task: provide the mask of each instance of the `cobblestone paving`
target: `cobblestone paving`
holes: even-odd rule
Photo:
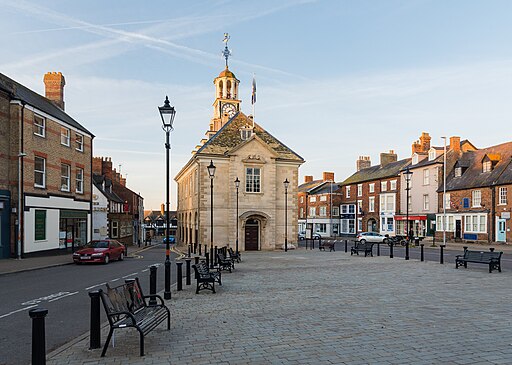
[[[164,325],[146,336],[146,357],[138,357],[138,333],[132,330],[119,330],[115,336],[115,348],[110,347],[105,358],[100,358],[101,349],[88,351],[88,337],[53,352],[47,361],[49,365],[78,364],[309,364],[512,364],[512,273],[506,272],[488,274],[485,265],[473,265],[466,269],[455,270],[454,265],[384,257],[353,257],[342,252],[324,252],[298,250],[287,252],[269,252],[243,253],[244,260],[232,274],[223,273],[223,283],[214,294],[204,291],[195,296],[195,285],[185,286],[183,292],[173,292],[173,298],[168,302],[172,315],[171,331],[166,331]]]

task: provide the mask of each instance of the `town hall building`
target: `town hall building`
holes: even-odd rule
[[[178,239],[187,244],[210,244],[213,229],[213,245],[221,247],[226,245],[236,250],[237,237],[239,251],[282,249],[286,238],[289,244],[297,242],[297,219],[298,203],[297,199],[298,171],[299,167],[305,160],[274,137],[253,120],[253,116],[244,114],[240,109],[239,88],[239,81],[228,67],[229,51],[225,45],[226,67],[214,80],[215,89],[214,112],[206,136],[192,153],[192,157],[175,177],[178,187],[178,202],[177,206],[178,226]],[[213,183],[213,228],[211,223],[212,204],[211,181],[208,168],[212,163],[215,168]],[[285,189],[285,181],[290,182]]]

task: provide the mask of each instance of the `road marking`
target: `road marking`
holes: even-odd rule
[[[116,279],[109,280],[112,282],[114,282],[120,280],[120,278],[116,278]]]
[[[101,286],[106,284],[106,282],[105,282],[98,284],[85,288],[86,291],[98,286]]]
[[[51,302],[62,299],[63,298],[74,295],[80,292],[77,291],[75,292],[69,293],[53,299],[52,299],[47,302]]]
[[[149,269],[144,269],[140,272],[145,272],[149,271]]]
[[[52,294],[47,296],[34,299],[22,303],[20,304],[24,306],[38,304],[44,301],[49,301],[56,298],[63,296],[67,296],[70,292],[66,291],[67,292],[61,292]]]
[[[6,314],[0,316],[0,319],[11,315],[19,312],[27,310],[32,308],[37,307],[37,305],[33,305],[31,306],[26,307],[13,311],[12,311]]]
[[[127,278],[131,276],[137,275],[139,273],[137,272],[133,273],[132,273],[122,277],[123,278]]]

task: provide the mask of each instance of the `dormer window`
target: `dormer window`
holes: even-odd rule
[[[456,167],[455,170],[455,177],[461,177],[462,173],[462,167]]]
[[[252,136],[253,130],[252,128],[246,126],[246,127],[241,128],[240,131],[241,139],[245,141],[246,140],[247,140]]]
[[[432,148],[429,152],[429,157],[428,155],[429,161],[430,161],[434,160],[436,157],[436,151],[433,149]]]
[[[412,158],[412,164],[414,165],[418,163],[418,155],[415,153]]]
[[[484,161],[483,164],[482,171],[483,173],[488,172],[490,172],[492,169],[492,163],[489,159],[488,161]]]

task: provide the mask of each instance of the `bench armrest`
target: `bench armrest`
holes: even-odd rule
[[[143,298],[147,298],[149,299],[154,298],[158,298],[160,301],[160,305],[165,305],[165,303],[163,299],[160,295],[154,294],[156,295],[144,295]]]
[[[121,311],[119,312],[113,312],[107,313],[107,317],[112,317],[116,316],[125,315],[128,317],[130,317],[134,325],[135,324],[137,323],[135,318],[133,314],[131,312],[125,311]]]

